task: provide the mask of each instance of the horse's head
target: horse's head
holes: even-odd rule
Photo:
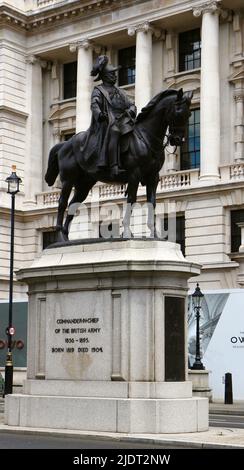
[[[191,102],[193,94],[193,91],[185,92],[181,89],[177,93],[176,99],[172,104],[170,109],[169,124],[169,131],[168,142],[173,146],[179,146],[183,143],[186,130],[186,126],[189,118],[191,114],[190,109]]]

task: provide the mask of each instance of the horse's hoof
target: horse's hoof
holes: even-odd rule
[[[67,234],[63,234],[63,237],[64,241],[69,241],[68,235]]]
[[[62,234],[64,239],[64,241],[69,241],[68,233],[66,231],[62,230]]]
[[[125,229],[122,234],[122,237],[125,239],[132,238],[133,236],[132,232],[128,229]]]
[[[65,242],[69,241],[68,237],[69,236],[62,231],[63,230],[59,230],[57,236],[57,241],[60,242]]]
[[[149,238],[154,239],[158,239],[159,238],[156,231],[152,230],[151,229],[149,236]]]

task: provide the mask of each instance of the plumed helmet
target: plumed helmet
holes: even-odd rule
[[[105,55],[100,55],[102,56],[98,56],[94,64],[91,72],[91,76],[97,76],[94,81],[98,81],[102,79],[105,72],[117,71],[120,67],[120,66],[115,67],[112,65],[108,64],[108,57]]]

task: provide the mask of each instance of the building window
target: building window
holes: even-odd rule
[[[58,240],[58,232],[53,230],[49,231],[42,232],[42,243],[43,249],[45,249],[50,245],[57,242]]]
[[[176,237],[176,243],[180,244],[183,255],[185,255],[185,217],[186,216],[182,215],[176,217],[176,233],[177,234],[173,233],[172,234],[168,233],[166,238],[169,242],[170,241],[174,242]],[[166,215],[162,221],[162,229],[163,227],[162,234],[168,232],[168,228],[170,230],[168,218]],[[175,228],[175,225],[172,226]]]
[[[191,110],[191,115],[189,119],[188,124],[185,141],[181,148],[181,170],[192,169],[200,167],[200,109]]]
[[[70,133],[64,134],[63,135],[63,141],[67,141],[75,135],[75,132]]]
[[[135,59],[136,49],[134,45],[133,47],[131,47],[119,50],[118,54],[118,58],[119,64],[121,67],[119,70],[119,86],[133,84],[135,83]]]
[[[232,210],[231,213],[231,252],[234,253],[239,251],[239,248],[241,244],[241,228],[236,224],[239,222],[244,222],[244,209],[240,209],[242,210]]]
[[[72,63],[63,64],[63,98],[66,99],[72,98],[76,97],[77,76],[77,62],[70,62]]]
[[[201,48],[200,29],[193,30],[182,33],[179,34],[179,72],[195,69],[201,67]]]

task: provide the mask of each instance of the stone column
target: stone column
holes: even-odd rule
[[[53,145],[55,145],[61,141],[61,132],[59,128],[55,127],[54,127],[52,131]]]
[[[54,80],[54,64],[48,62],[47,66],[43,74],[42,81],[43,79],[43,175],[45,175],[48,165],[49,153],[54,144],[54,141],[52,132],[53,126],[49,121],[50,115],[50,104],[58,100],[57,90],[59,83],[59,77],[56,72]],[[42,191],[51,191],[47,184],[43,177],[42,186]],[[55,87],[53,86],[55,81]],[[55,93],[53,92],[55,88]]]
[[[168,30],[166,36],[165,46],[166,50],[167,58],[167,67],[166,72],[167,70],[167,76],[168,76],[172,77],[176,72],[175,48],[176,46],[176,35],[174,31]]]
[[[244,163],[244,73],[243,58],[244,36],[244,31],[242,27],[243,19],[241,10],[236,10],[233,15],[232,21],[233,33],[233,51],[232,70],[232,74],[229,81],[234,87],[234,93],[233,95],[235,104],[234,139],[234,159],[235,163]]]
[[[46,67],[47,63],[34,56],[30,56],[26,58],[27,66],[27,103],[28,115],[29,115],[27,123],[27,150],[26,154],[25,187],[25,196],[26,194],[25,204],[31,205],[36,203],[35,198],[35,194],[42,191],[43,171],[43,93],[42,72],[42,68]]]
[[[177,148],[170,145],[165,149],[165,158],[167,173],[173,173],[180,170],[180,163],[179,152],[178,148]]]
[[[59,80],[60,74],[60,66],[58,61],[56,59],[54,62],[50,64],[51,66],[51,94],[52,98],[51,99],[53,103],[56,102],[58,102],[60,99],[60,78]]]
[[[244,87],[242,82],[242,87],[238,88],[237,84],[234,94],[235,106],[235,139],[234,137],[235,147],[234,158],[236,162],[244,162]],[[244,82],[244,80],[241,81]]]
[[[219,62],[219,13],[220,15],[219,1],[210,1],[197,8],[193,12],[194,16],[202,16],[201,40],[202,44],[201,55],[201,97],[200,101],[201,115],[201,169],[200,178],[203,180],[215,180],[219,178],[220,146],[220,85]]]
[[[71,52],[78,51],[77,58],[77,85],[76,108],[76,133],[86,130],[90,126],[91,116],[91,111],[90,107],[91,103],[91,98],[92,86],[93,82],[90,73],[92,69],[93,61],[93,51],[91,42],[87,39],[78,42],[70,45]]]
[[[153,29],[149,22],[146,22],[142,24],[137,26],[130,26],[128,29],[128,34],[131,36],[136,33],[136,68],[135,91],[135,103],[137,107],[138,114],[144,106],[149,102],[152,97],[152,39]]]
[[[241,67],[242,65],[243,56],[244,38],[244,32],[242,29],[242,13],[240,9],[235,11],[233,15],[233,23],[234,45],[234,59],[233,66],[236,67]]]
[[[237,225],[241,230],[241,244],[239,248],[239,252],[243,253],[244,251],[244,222],[238,222]]]

